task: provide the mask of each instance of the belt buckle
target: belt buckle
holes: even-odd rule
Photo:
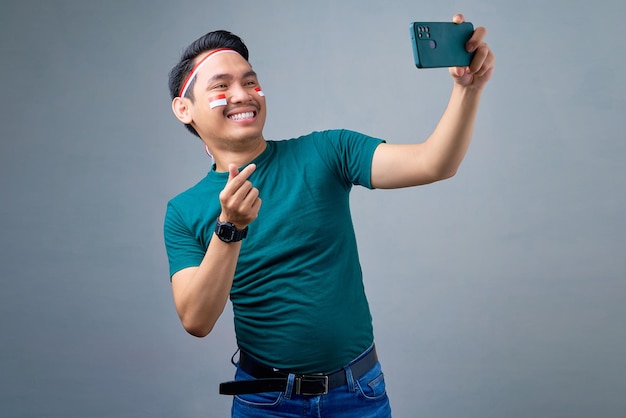
[[[299,395],[306,395],[310,396],[325,395],[328,393],[328,382],[329,380],[327,375],[297,375],[294,382],[295,388],[295,393]],[[320,382],[323,386],[323,391],[314,393],[312,392],[302,392],[302,382]]]

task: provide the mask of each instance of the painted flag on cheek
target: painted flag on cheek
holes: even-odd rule
[[[209,104],[211,109],[212,109],[218,106],[226,106],[227,102],[225,94],[220,94],[218,95],[209,97]]]
[[[261,88],[260,87],[256,87],[255,90],[258,94],[260,96],[265,96],[265,95]]]

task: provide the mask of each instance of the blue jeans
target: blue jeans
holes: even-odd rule
[[[274,417],[297,418],[333,418],[337,417],[346,418],[386,418],[391,417],[391,410],[385,387],[384,376],[379,362],[357,380],[353,378],[350,366],[354,361],[345,368],[347,384],[330,390],[327,394],[316,396],[290,394],[295,380],[295,374],[289,374],[286,392],[269,392],[265,393],[236,395],[233,400],[232,411],[232,418],[257,418]],[[253,378],[237,366],[235,380],[248,380]],[[358,357],[360,358],[370,350]]]

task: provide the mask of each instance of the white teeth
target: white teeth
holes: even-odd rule
[[[234,120],[238,120],[249,119],[254,117],[254,113],[252,112],[246,112],[244,113],[235,114],[230,116],[229,115],[229,119]]]

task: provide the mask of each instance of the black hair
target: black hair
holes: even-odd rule
[[[235,50],[247,61],[249,57],[248,49],[240,37],[226,30],[216,30],[208,33],[199,38],[189,45],[184,51],[178,63],[173,67],[169,73],[169,87],[171,99],[178,97],[181,87],[186,78],[193,69],[195,58],[201,54],[208,51],[221,48],[227,48]],[[193,102],[194,99],[192,91],[195,79],[190,82],[186,95]],[[185,124],[186,128],[193,134],[199,137],[197,132],[191,125]]]

